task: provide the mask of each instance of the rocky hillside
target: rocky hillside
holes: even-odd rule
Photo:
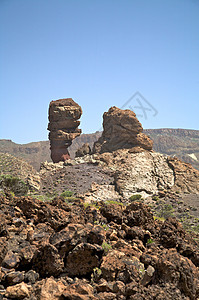
[[[3,153],[7,153],[19,158],[23,159],[33,166],[38,171],[40,167],[40,163],[44,161],[51,161],[50,154],[50,146],[49,141],[33,142],[34,143],[22,144],[17,144],[11,141],[12,140],[8,140],[2,139],[4,140],[0,140],[0,152]]]
[[[184,161],[192,164],[194,168],[199,169],[199,130],[173,129],[148,129],[143,132],[151,137],[154,142],[153,147],[155,151],[173,156],[175,155]],[[23,158],[33,166],[37,170],[39,170],[41,162],[47,161],[51,161],[50,154],[50,146],[49,141],[36,142],[27,144],[17,144],[9,140],[0,140],[0,152],[12,154],[12,155]],[[98,140],[101,135],[101,132],[97,132],[92,134],[83,134],[75,139],[69,149],[72,158],[74,158],[76,151],[85,143],[89,143],[91,147]]]
[[[73,199],[67,202],[58,197],[51,202],[44,202],[30,197],[10,198],[0,196],[0,299],[61,300],[65,299],[72,300],[76,299],[83,300],[119,300],[143,299],[147,300],[158,299],[194,300],[199,298],[199,246],[175,219],[169,218],[163,222],[154,218],[149,207],[139,202],[134,202],[128,205],[115,202],[102,201],[89,204],[80,199]]]
[[[199,171],[175,157],[171,157],[155,152],[151,149],[152,142],[143,132],[138,120],[128,111],[113,108],[108,111],[109,122],[115,126],[104,126],[103,134],[95,146],[95,153],[57,163],[43,162],[38,173],[20,159],[4,153],[0,157],[0,299],[49,300],[130,300],[137,299],[148,300],[159,299],[194,300],[199,299],[199,229],[198,225],[199,215]],[[133,118],[137,128],[129,145],[129,129],[128,120]],[[25,178],[23,182],[16,179],[16,175]]]
[[[145,133],[151,137],[154,141],[154,145],[153,149],[158,152],[169,155],[174,156],[174,155],[186,162],[191,164],[197,169],[199,169],[199,130],[174,129],[168,129],[151,129],[145,130]]]

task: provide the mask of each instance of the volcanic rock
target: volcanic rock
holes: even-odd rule
[[[199,263],[198,252],[199,248],[197,242],[193,240],[175,220],[170,218],[163,222],[154,219],[150,208],[141,202],[136,202],[121,205],[114,202],[104,201],[89,204],[75,200],[68,204],[59,197],[50,202],[44,202],[27,196],[16,198],[14,203],[5,197],[0,195],[0,208],[3,213],[7,227],[8,234],[0,238],[0,258],[0,299],[79,299],[83,300],[112,299],[144,299],[148,300],[155,299],[179,299],[194,300],[199,298],[199,276],[198,269]],[[27,234],[32,230],[31,240]],[[55,215],[59,217],[55,223]],[[24,221],[20,222],[16,218]]]
[[[51,152],[51,157],[54,163],[60,162],[70,158],[69,152],[68,152],[67,148],[72,144],[72,140],[81,134],[81,129],[77,129],[80,123],[81,122],[77,120],[82,116],[82,110],[80,106],[74,101],[70,97],[65,99],[60,99],[55,101],[51,101],[49,107],[49,119],[48,130],[50,131],[49,136]]]
[[[9,286],[6,291],[6,297],[13,299],[23,299],[30,296],[29,290],[27,284],[26,284],[23,282],[14,286]]]
[[[123,110],[118,108],[114,106],[109,109],[109,111],[104,113],[103,118],[103,131],[102,135],[99,139],[94,145],[93,150],[94,153],[98,153],[111,152],[118,149],[122,149],[127,148],[127,149],[135,147],[140,147],[146,150],[152,150],[153,141],[147,136],[143,133],[143,129],[141,124],[136,117],[136,115],[133,111],[129,110]]]
[[[88,143],[86,143],[81,146],[83,147],[81,147],[76,151],[75,156],[76,157],[82,157],[88,154],[91,154],[91,149]]]

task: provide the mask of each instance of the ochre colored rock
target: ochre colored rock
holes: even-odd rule
[[[143,129],[141,124],[136,117],[136,115],[133,111],[129,110],[123,110],[118,108],[114,106],[109,109],[109,111],[104,113],[103,118],[103,131],[102,135],[99,139],[94,145],[93,152],[98,153],[111,152],[120,149],[138,147],[140,147],[146,150],[152,150],[153,142],[148,136],[143,133]]]
[[[26,285],[23,281],[22,283],[7,287],[5,296],[12,299],[23,299],[27,297],[29,298],[30,295],[29,290],[27,284]]]
[[[51,149],[51,157],[54,163],[55,163],[69,159],[70,157],[69,153],[67,149],[72,143],[72,140],[81,134],[81,129],[77,129],[80,123],[81,122],[77,120],[82,116],[82,110],[80,106],[74,101],[71,98],[61,99],[55,101],[51,101],[49,107],[49,119],[48,130],[50,131],[49,136],[50,143]]]

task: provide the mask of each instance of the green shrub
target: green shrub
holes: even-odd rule
[[[120,202],[113,200],[108,200],[104,203],[109,204],[114,204],[122,206],[124,206],[124,204]]]
[[[166,204],[162,206],[159,213],[158,212],[159,217],[162,217],[166,219],[169,217],[173,217],[173,214],[174,210],[171,204]]]
[[[106,242],[105,241],[102,243],[102,247],[104,250],[105,256],[107,254],[110,249],[112,249],[112,246]]]
[[[83,204],[85,209],[87,209],[89,207],[93,207],[97,209],[98,210],[102,207],[97,204],[99,203],[93,202],[84,202],[84,204]]]
[[[73,196],[73,192],[68,190],[65,190],[67,191],[62,192],[60,196],[60,197],[65,199]]]
[[[5,192],[11,193],[17,196],[22,196],[27,194],[29,189],[28,188],[27,184],[24,181],[17,177],[14,177],[10,175],[1,175],[0,178],[0,187],[2,187]]]
[[[91,275],[91,281],[92,283],[97,282],[100,280],[102,274],[102,270],[99,268],[97,267],[93,269],[93,273]]]
[[[142,195],[138,194],[134,194],[136,195],[132,195],[129,199],[131,201],[136,201],[141,199],[142,197]]]
[[[155,194],[152,198],[152,200],[157,201],[159,200],[159,197],[156,195]]]
[[[152,244],[153,242],[153,240],[152,239],[148,239],[147,242],[147,244]]]

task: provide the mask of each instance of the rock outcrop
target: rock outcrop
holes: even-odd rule
[[[72,140],[81,134],[81,129],[77,129],[81,121],[78,121],[82,114],[82,110],[80,106],[70,98],[62,99],[50,102],[49,109],[49,121],[48,130],[50,131],[49,136],[51,151],[51,157],[54,163],[60,162],[70,158],[69,152],[68,151],[68,147],[72,144]]]
[[[94,145],[93,150],[94,153],[98,153],[111,152],[119,149],[123,149],[127,148],[127,149],[135,147],[140,147],[146,150],[152,150],[153,142],[148,136],[143,133],[143,129],[141,124],[136,117],[136,115],[133,111],[129,110],[123,110],[118,108],[114,106],[109,109],[109,111],[104,113],[103,118],[103,131],[102,135],[99,139]]]
[[[75,157],[82,157],[88,154],[91,154],[91,149],[88,143],[83,144],[77,151],[76,150]]]

